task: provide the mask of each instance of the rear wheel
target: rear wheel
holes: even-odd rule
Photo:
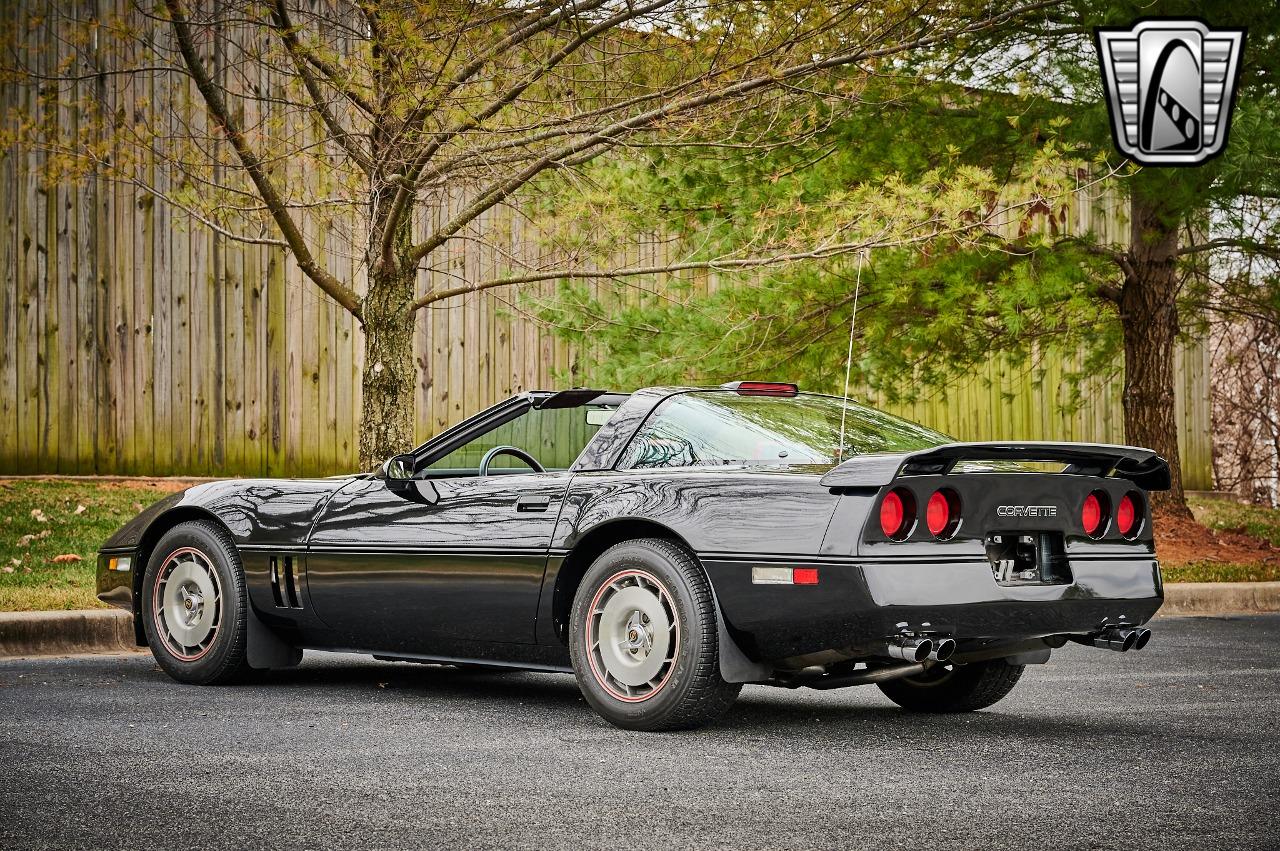
[[[891,700],[906,709],[919,712],[950,713],[973,711],[991,706],[1006,696],[1014,688],[1026,666],[1010,664],[1001,659],[961,665],[940,664],[917,676],[891,680],[877,684],[881,691]]]
[[[726,683],[720,676],[718,653],[718,625],[714,599],[702,568],[691,554],[681,546],[662,539],[642,539],[620,543],[601,555],[587,572],[575,596],[570,629],[571,658],[583,696],[601,716],[618,727],[639,730],[685,729],[709,723],[724,713],[738,695],[742,685]]]
[[[142,615],[147,641],[158,663],[172,677],[182,682],[197,684],[221,684],[245,679],[252,671],[247,662],[247,597],[238,553],[225,529],[208,520],[180,523],[161,538],[149,559],[143,582]]]

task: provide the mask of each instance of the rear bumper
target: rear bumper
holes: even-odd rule
[[[999,585],[985,560],[949,561],[902,561],[766,559],[702,557],[730,630],[744,650],[758,661],[772,661],[833,651],[855,656],[873,655],[886,638],[906,630],[953,636],[961,650],[1057,635],[1095,632],[1103,623],[1145,623],[1163,602],[1163,588],[1156,559],[1072,559],[1073,583],[1054,585]],[[756,585],[750,580],[754,566],[817,567],[821,578],[817,585]]]

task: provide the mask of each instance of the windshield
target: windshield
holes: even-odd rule
[[[854,454],[925,449],[951,441],[942,433],[853,402],[844,403],[840,398],[810,394],[789,397],[740,394],[732,391],[698,391],[675,395],[662,402],[633,438],[620,462],[623,469],[736,464],[802,464],[833,465]],[[842,408],[845,408],[844,451],[839,453]]]

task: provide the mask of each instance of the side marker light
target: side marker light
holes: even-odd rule
[[[819,572],[817,568],[761,567],[752,567],[752,584],[795,585],[819,585]]]

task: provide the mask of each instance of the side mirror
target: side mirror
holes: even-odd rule
[[[388,488],[396,491],[408,489],[413,480],[415,463],[416,459],[412,454],[399,454],[388,459],[383,465],[382,472]]]

